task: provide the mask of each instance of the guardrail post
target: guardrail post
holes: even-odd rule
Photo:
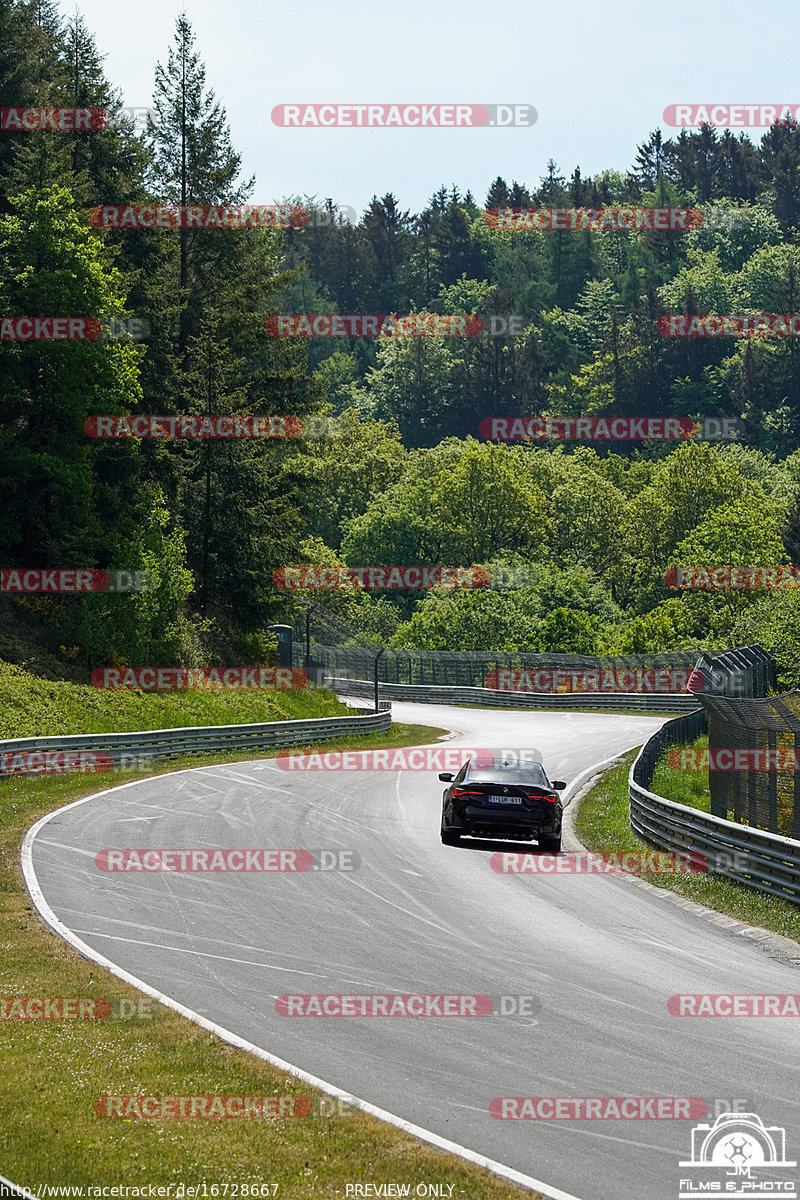
[[[378,664],[381,657],[386,652],[386,648],[382,647],[379,651],[374,660],[374,711],[379,713],[379,697]]]

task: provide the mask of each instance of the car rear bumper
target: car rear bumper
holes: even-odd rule
[[[552,812],[504,809],[491,809],[487,806],[470,805],[459,812],[452,810],[444,814],[442,828],[467,835],[507,838],[525,837],[537,837],[541,834],[556,836],[560,830],[561,810],[554,807]]]

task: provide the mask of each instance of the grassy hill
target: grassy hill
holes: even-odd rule
[[[0,660],[0,739],[53,735],[119,732],[188,726],[218,725],[304,719],[343,714],[349,711],[331,692],[315,688],[302,691],[198,691],[151,693],[103,690],[81,684],[49,680],[31,674],[21,667]]]

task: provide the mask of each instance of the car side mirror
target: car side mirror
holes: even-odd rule
[[[562,790],[566,787],[566,783],[563,781],[552,781],[552,787],[556,790]]]
[[[438,777],[440,781],[449,783],[453,781],[454,777],[452,773],[439,773]]]

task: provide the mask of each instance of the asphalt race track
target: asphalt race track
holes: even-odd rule
[[[716,1103],[740,1099],[768,1125],[787,1128],[787,1158],[800,1158],[799,1022],[790,1018],[677,1018],[666,1010],[673,993],[800,993],[798,967],[640,886],[609,875],[503,875],[490,870],[491,842],[444,848],[438,839],[442,785],[433,772],[283,771],[264,761],[194,769],[125,786],[61,812],[40,829],[32,845],[32,864],[43,895],[58,918],[89,946],[152,987],[279,1057],[375,1105],[583,1200],[677,1200],[694,1120],[496,1120],[488,1112],[494,1097],[700,1097],[714,1120]],[[446,745],[542,749],[549,777],[571,781],[595,763],[645,740],[662,722],[655,717],[509,712],[395,703],[395,720],[441,726],[465,735]],[[110,848],[218,848],[350,848],[361,857],[356,872],[108,873],[94,865],[97,851]],[[274,1001],[284,993],[457,993],[536,997],[534,1016],[392,1018],[279,1016]]]

